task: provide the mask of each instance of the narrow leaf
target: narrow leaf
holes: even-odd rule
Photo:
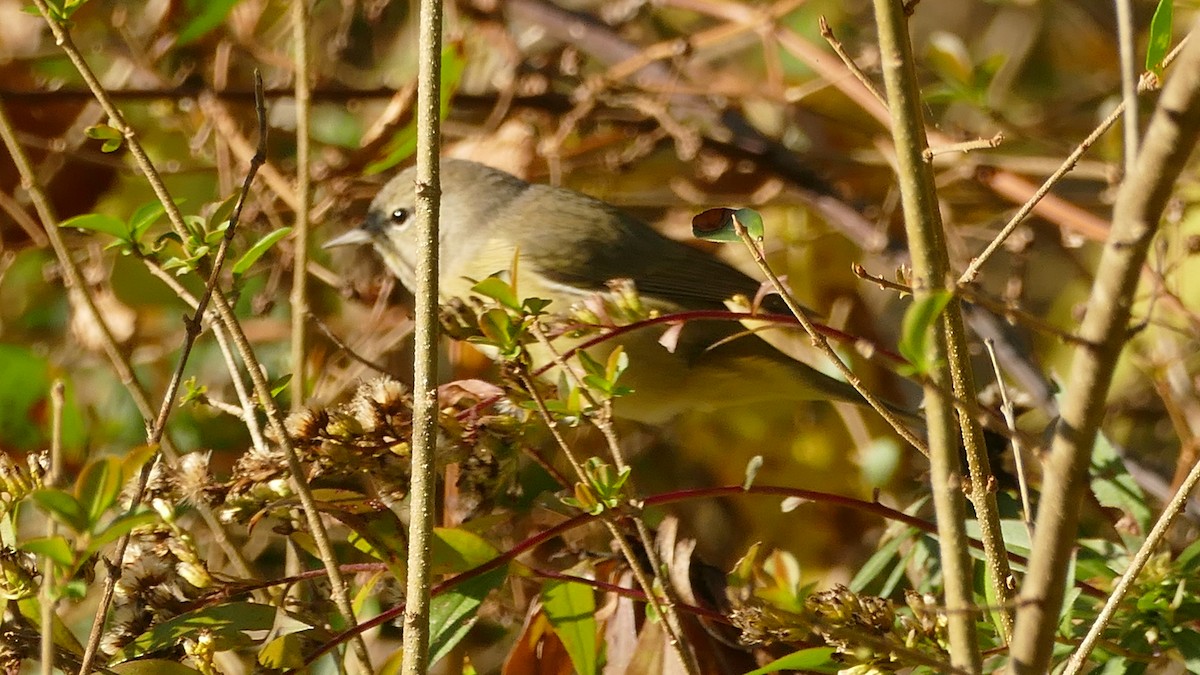
[[[1163,62],[1170,48],[1173,24],[1173,0],[1159,0],[1158,4],[1150,25],[1149,40],[1147,47],[1145,66],[1146,70],[1152,72],[1161,79],[1163,72]]]
[[[903,320],[899,351],[920,373],[927,373],[933,365],[928,362],[927,351],[931,330],[952,297],[949,292],[941,291],[914,302],[908,309]]]
[[[242,275],[270,249],[273,245],[292,231],[292,227],[284,227],[267,234],[257,242],[244,254],[239,258],[231,268],[234,275]]]
[[[105,214],[89,213],[70,218],[59,224],[63,228],[74,228],[106,234],[124,240],[128,238],[126,224],[119,219]]]

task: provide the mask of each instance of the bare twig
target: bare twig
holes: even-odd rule
[[[440,115],[440,87],[443,9],[441,0],[421,0],[419,14],[418,77],[417,102],[416,226],[418,249],[415,279],[413,416],[412,428],[406,594],[402,672],[406,675],[421,675],[429,669],[431,552],[434,517],[436,470],[435,464],[437,408],[437,381],[439,214],[441,195],[439,155],[441,134]]]
[[[54,623],[56,619],[57,596],[55,564],[51,557],[47,555],[42,559],[42,578],[39,599],[41,606],[41,637],[40,652],[41,672],[45,675],[52,675],[54,668]],[[44,477],[43,488],[57,488],[62,476],[63,462],[62,435],[62,421],[65,386],[61,379],[56,379],[51,386],[51,442],[49,452],[49,468]],[[57,521],[52,517],[47,517],[46,538],[51,541],[57,536]]]
[[[293,233],[293,272],[290,299],[291,332],[290,349],[290,361],[293,367],[291,406],[295,411],[303,406],[309,388],[307,348],[308,284],[307,266],[310,223],[311,187],[309,137],[311,98],[309,68],[309,29],[310,17],[308,0],[295,0],[292,4],[292,16],[295,71],[296,150],[296,190],[298,202]]]
[[[964,413],[955,421],[955,407],[943,391],[950,390],[964,397],[976,395],[966,355],[966,345],[958,300],[952,296],[937,322],[930,326],[925,358],[930,365],[930,385],[924,386],[925,414],[928,421],[933,503],[937,517],[946,608],[954,610],[947,613],[951,660],[955,667],[981,672],[981,657],[975,625],[972,566],[967,551],[962,469],[958,457],[956,426],[960,425],[972,476],[973,494],[980,495],[977,513],[991,506],[991,518],[979,513],[990,565],[1005,565],[1003,543],[990,537],[1000,530],[993,497],[984,487],[991,474],[978,425]],[[874,0],[880,48],[905,223],[913,265],[912,281],[915,300],[922,302],[944,292],[949,264],[931,167],[922,155],[928,145],[905,10],[899,0]],[[994,568],[990,577],[1001,605],[1007,604],[1007,576],[998,578]]]

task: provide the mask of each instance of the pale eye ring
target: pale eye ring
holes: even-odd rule
[[[391,213],[391,220],[393,224],[400,225],[404,224],[408,220],[409,214],[409,210],[402,208],[398,208]]]

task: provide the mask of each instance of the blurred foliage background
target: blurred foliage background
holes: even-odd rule
[[[819,18],[879,87],[870,3],[825,0],[734,3],[717,0],[600,1],[476,0],[447,7],[445,151],[510,170],[532,181],[559,183],[615,203],[685,239],[691,216],[709,206],[752,205],[764,214],[771,263],[826,323],[884,348],[894,348],[906,300],[853,271],[894,280],[905,259],[889,136],[859,85],[820,34]],[[937,155],[940,195],[955,270],[963,270],[1032,191],[1121,100],[1112,3],[1063,0],[921,0],[911,22],[933,145],[1003,136],[998,147]],[[294,68],[287,3],[258,0],[89,0],[70,19],[74,38],[137,132],[185,213],[204,213],[237,191],[256,141],[251,88],[254,69],[261,70],[268,91],[269,157],[244,213],[238,249],[293,221],[295,156]],[[312,25],[315,259],[310,268],[314,314],[356,351],[406,378],[406,297],[366,253],[328,255],[318,243],[357,224],[372,194],[414,148],[415,6],[397,0],[316,2]],[[144,425],[99,348],[93,321],[73,303],[8,156],[0,156],[0,449],[18,455],[46,446],[49,382],[58,377],[68,384],[65,443],[77,465],[89,456],[125,452],[145,441]],[[1102,137],[971,285],[974,330],[999,343],[1007,386],[1028,411],[1020,425],[1036,437],[1053,417],[1053,390],[1075,346],[1067,341],[1090,283],[1120,166],[1120,132],[1117,126]],[[869,498],[876,489],[902,507],[922,491],[923,460],[862,411],[819,402],[686,415],[665,429],[622,428],[622,438],[638,449],[634,479],[641,493],[739,482],[752,455],[766,458],[759,480]],[[1187,175],[1143,281],[1138,330],[1116,377],[1107,432],[1135,460],[1136,474],[1159,497],[1194,456],[1197,315],[1198,187],[1194,170]],[[19,129],[60,219],[93,212],[124,218],[154,198],[123,148],[108,153],[83,130],[107,121],[39,18],[24,12],[21,0],[0,0],[0,101]],[[810,504],[787,516],[768,500],[730,500],[687,507],[683,526],[710,561],[725,568],[756,540],[798,556],[807,578],[824,583],[847,579],[871,551],[884,524],[857,513]],[[65,233],[143,383],[160,394],[178,359],[186,307],[136,261],[110,250],[93,234]],[[292,241],[285,238],[247,274],[237,305],[257,351],[274,378],[286,373]],[[249,444],[240,420],[200,401],[174,411],[168,433],[183,451],[212,450],[217,473]],[[317,331],[308,356],[314,378],[283,393],[318,405],[338,401],[371,372]],[[202,337],[186,371],[213,401],[232,400],[228,376],[212,342]],[[841,348],[872,386],[893,400],[916,404],[917,388],[844,343]],[[489,364],[466,347],[454,347],[446,362],[456,376],[487,376]],[[1154,3],[1134,2],[1136,26],[1148,26]],[[977,379],[983,386],[995,379],[981,349]],[[1188,26],[1194,6],[1179,2],[1175,26]],[[731,246],[715,252],[751,269]]]

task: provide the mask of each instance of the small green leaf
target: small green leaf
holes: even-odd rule
[[[737,226],[741,225],[752,239],[759,240],[763,238],[765,230],[761,216],[757,211],[748,208],[734,209],[721,207],[707,210],[695,216],[692,221],[693,236],[706,241],[719,242],[736,242],[742,240],[737,232]]]
[[[929,35],[926,62],[932,70],[951,86],[961,88],[968,88],[973,84],[974,66],[968,50],[961,37],[947,31],[935,31]]]
[[[129,219],[127,231],[131,240],[139,242],[142,235],[166,212],[161,202],[155,201],[146,204],[138,208]]]
[[[88,544],[83,553],[88,556],[102,549],[109,544],[138,527],[147,526],[160,522],[161,520],[158,514],[151,510],[145,509],[131,514],[125,513],[106,525],[89,539]]]
[[[526,298],[523,303],[524,313],[528,316],[537,316],[542,314],[544,309],[553,302],[547,299],[533,297],[531,298]]]
[[[1173,25],[1173,0],[1159,0],[1151,22],[1145,64],[1146,69],[1161,78],[1163,74],[1163,62],[1170,48]]]
[[[98,140],[103,140],[101,151],[105,153],[113,152],[120,148],[124,139],[120,131],[106,124],[99,124],[86,128],[84,132],[87,137]]]
[[[20,544],[18,548],[36,555],[47,557],[59,566],[68,567],[75,561],[72,548],[65,538],[61,536],[43,537],[32,539]]]
[[[903,320],[899,351],[918,373],[928,373],[934,365],[928,361],[927,347],[935,323],[939,318],[953,296],[949,291],[939,291],[913,303],[906,312]]]
[[[594,589],[582,583],[550,580],[544,584],[541,596],[544,611],[550,623],[566,650],[578,675],[594,675],[598,670],[599,663],[597,631],[595,616],[596,610]]]
[[[518,312],[522,309],[520,300],[516,296],[515,290],[511,284],[497,276],[491,276],[475,284],[472,288],[472,292],[492,299],[504,306]]]
[[[124,479],[121,468],[121,460],[113,456],[108,456],[89,463],[76,481],[75,493],[86,513],[90,523],[95,524],[100,518],[115,502],[120,492]]]
[[[605,375],[609,382],[616,383],[622,374],[627,370],[629,362],[628,355],[624,350],[623,346],[619,346],[610,353],[606,364]]]
[[[500,553],[495,547],[477,534],[460,528],[435,528],[432,549],[433,565],[437,573],[447,572],[458,573],[477,567],[494,559]]]
[[[279,396],[288,386],[292,377],[292,373],[282,375],[271,382],[270,383],[270,390],[272,398]]]
[[[587,374],[600,378],[605,378],[605,367],[589,355],[586,351],[580,350],[577,354],[578,359]]]
[[[231,217],[240,196],[240,193],[235,193],[218,204],[213,210],[206,220],[206,229],[213,230],[219,229],[223,232],[222,224],[227,224]]]
[[[74,228],[107,234],[122,240],[128,239],[128,233],[127,225],[119,219],[105,214],[90,213],[73,217],[60,223],[60,228]]]
[[[232,268],[232,273],[239,276],[243,274],[277,242],[292,231],[292,227],[284,227],[267,234],[257,242],[244,254],[239,258]]]
[[[842,671],[843,666],[832,658],[836,650],[830,647],[810,647],[784,656],[760,668],[748,672],[744,675],[765,675],[782,671],[809,671],[823,673],[836,673]]]
[[[30,496],[39,506],[53,517],[68,526],[77,533],[83,533],[89,531],[89,521],[87,513],[83,506],[70,494],[61,490],[49,489],[43,489],[32,492]]]

